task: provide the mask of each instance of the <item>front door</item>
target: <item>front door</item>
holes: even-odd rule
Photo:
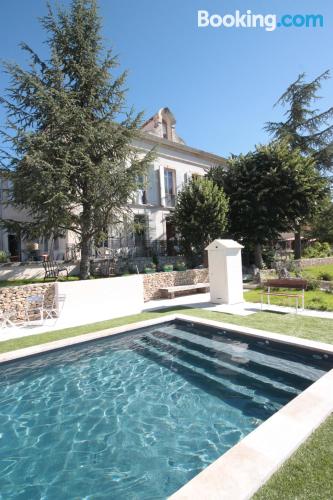
[[[18,237],[16,236],[18,235],[10,234],[8,236],[8,249],[11,257],[17,257],[17,260],[19,260],[20,252],[20,242]]]

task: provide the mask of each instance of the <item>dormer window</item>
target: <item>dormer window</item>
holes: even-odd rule
[[[168,125],[166,121],[164,120],[162,120],[162,127],[163,137],[164,139],[168,139]]]

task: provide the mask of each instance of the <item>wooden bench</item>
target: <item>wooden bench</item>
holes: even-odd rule
[[[176,293],[183,292],[191,291],[195,291],[199,293],[204,293],[209,291],[209,283],[196,283],[198,284],[184,285],[168,287],[162,287],[159,289],[163,298],[174,298]]]
[[[299,303],[299,299],[303,300],[302,301],[302,308],[304,311],[304,293],[307,287],[307,280],[296,278],[287,278],[283,279],[270,279],[265,282],[264,285],[268,290],[261,292],[261,310],[263,307],[263,299],[265,295],[267,298],[267,304],[270,305],[270,296],[295,298],[296,314],[298,311]],[[278,291],[271,291],[271,288],[277,289],[282,288],[297,290],[301,290],[301,293],[290,293]]]

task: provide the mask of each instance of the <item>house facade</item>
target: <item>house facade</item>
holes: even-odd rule
[[[225,164],[225,159],[219,156],[187,146],[183,140],[178,136],[176,129],[176,121],[171,111],[167,108],[163,108],[143,124],[140,135],[135,141],[134,145],[140,153],[144,154],[153,149],[155,153],[155,157],[144,178],[140,179],[140,189],[134,194],[129,206],[133,215],[133,220],[124,223],[121,227],[109,228],[108,237],[101,248],[96,249],[98,255],[106,254],[110,251],[115,252],[122,252],[139,257],[154,254],[177,254],[175,231],[170,218],[175,206],[177,195],[187,181],[196,176],[204,176],[207,171],[214,166]],[[31,252],[50,254],[55,259],[68,259],[77,257],[75,237],[69,233],[63,238],[59,238],[55,240],[45,238],[35,243],[36,250],[32,250],[32,242],[28,242],[2,229],[0,236],[0,249],[6,251],[13,259],[24,260],[31,258]],[[29,216],[14,209],[7,200],[10,195],[10,189],[5,180],[1,187],[1,212],[0,217],[18,220],[23,220]]]

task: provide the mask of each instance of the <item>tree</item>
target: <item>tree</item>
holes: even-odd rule
[[[227,171],[220,167],[211,170],[208,175],[218,186],[222,187],[229,198],[230,209],[229,216],[229,231],[234,238],[244,240],[247,246],[254,249],[255,264],[259,267],[263,266],[262,251],[262,245],[269,243],[277,239],[280,233],[284,231],[294,229],[296,225],[310,217],[316,209],[321,198],[326,191],[326,183],[316,169],[314,159],[302,156],[299,151],[291,151],[287,144],[275,143],[267,146],[257,147],[255,151],[245,155],[235,156],[229,160]]]
[[[209,179],[199,177],[188,182],[178,196],[173,219],[177,231],[180,233],[186,256],[191,259],[195,255],[202,255],[206,246],[212,241],[217,238],[221,238],[225,230],[227,222],[228,201],[223,191]]]
[[[308,232],[308,237],[317,239],[322,242],[327,242],[333,245],[333,204],[330,196],[322,201],[319,211],[315,214],[314,218],[310,222]]]
[[[69,10],[59,9],[54,13],[48,5],[48,14],[40,21],[48,36],[47,41],[50,51],[50,59],[44,62],[26,43],[21,46],[30,56],[32,62],[28,71],[15,64],[7,63],[5,67],[11,78],[7,95],[1,100],[7,111],[8,121],[4,139],[10,143],[10,153],[2,151],[2,166],[13,182],[13,204],[21,209],[26,209],[33,219],[31,223],[22,226],[28,236],[58,235],[71,230],[77,237],[81,251],[80,278],[87,279],[90,273],[89,259],[91,246],[103,237],[109,225],[122,221],[130,195],[137,187],[137,179],[151,160],[151,154],[140,157],[132,145],[141,121],[141,115],[126,110],[125,73],[117,77],[111,76],[119,62],[112,52],[103,50],[101,35],[101,23],[97,9],[96,0],[72,0]]]
[[[277,140],[283,140],[287,142],[292,150],[298,149],[302,154],[313,158],[319,171],[326,171],[332,169],[333,153],[333,146],[332,142],[333,134],[333,126],[330,122],[333,116],[333,106],[322,112],[312,108],[313,103],[320,98],[317,93],[321,87],[323,81],[330,77],[328,70],[310,82],[306,82],[304,73],[300,74],[295,82],[293,82],[279,99],[275,105],[287,106],[287,111],[285,112],[286,120],[279,122],[268,122],[264,128]],[[295,241],[295,258],[301,258],[301,227],[296,228]]]

